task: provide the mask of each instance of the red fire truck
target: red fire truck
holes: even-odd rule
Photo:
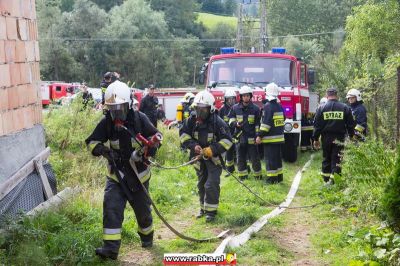
[[[47,81],[43,81],[41,84],[41,89],[42,105],[47,107],[50,103],[59,101],[61,98],[70,96],[78,92],[80,88],[80,84],[78,83],[53,82]]]
[[[301,135],[301,119],[311,112],[315,112],[317,105],[318,99],[315,99],[316,93],[312,97],[312,104],[310,107],[310,98],[309,85],[314,84],[314,71],[308,69],[307,65],[302,61],[294,56],[285,54],[285,48],[273,48],[271,53],[241,53],[230,47],[225,48],[221,48],[221,54],[212,56],[203,66],[200,75],[199,81],[206,84],[206,86],[215,97],[217,109],[222,106],[224,92],[227,88],[231,88],[238,92],[239,88],[244,85],[248,85],[254,89],[252,101],[261,107],[265,96],[264,87],[268,84],[274,82],[281,88],[279,95],[279,99],[284,111],[286,118],[284,129],[285,129],[285,142],[283,150],[283,156],[286,161],[293,162],[297,160],[297,149]]]

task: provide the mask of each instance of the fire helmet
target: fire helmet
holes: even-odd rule
[[[361,101],[362,100],[361,93],[359,90],[355,89],[350,89],[347,94],[346,97],[348,100],[351,97],[356,97],[357,101]]]

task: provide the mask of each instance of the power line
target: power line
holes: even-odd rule
[[[201,38],[189,38],[185,39],[177,38],[168,38],[146,39],[133,38],[129,39],[105,38],[40,38],[39,41],[47,41],[52,40],[56,41],[87,42],[95,41],[102,42],[198,42],[196,41],[205,42],[231,41],[236,41],[236,38],[225,39],[209,38],[199,39]],[[278,38],[300,37],[305,36],[313,36],[333,34],[340,33],[344,33],[344,31],[333,31],[329,32],[308,33],[302,34],[295,34],[275,36],[266,36],[265,38],[271,39]],[[256,36],[241,36],[244,38],[256,38]]]

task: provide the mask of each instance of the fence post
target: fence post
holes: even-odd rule
[[[396,142],[398,143],[400,140],[400,66],[398,66],[397,69],[397,119],[396,136]]]

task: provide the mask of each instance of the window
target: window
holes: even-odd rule
[[[62,89],[61,86],[56,86],[56,92],[61,92]]]
[[[305,69],[306,69],[304,64],[301,64],[300,72],[301,84],[299,85],[304,86],[306,86],[306,73]]]

